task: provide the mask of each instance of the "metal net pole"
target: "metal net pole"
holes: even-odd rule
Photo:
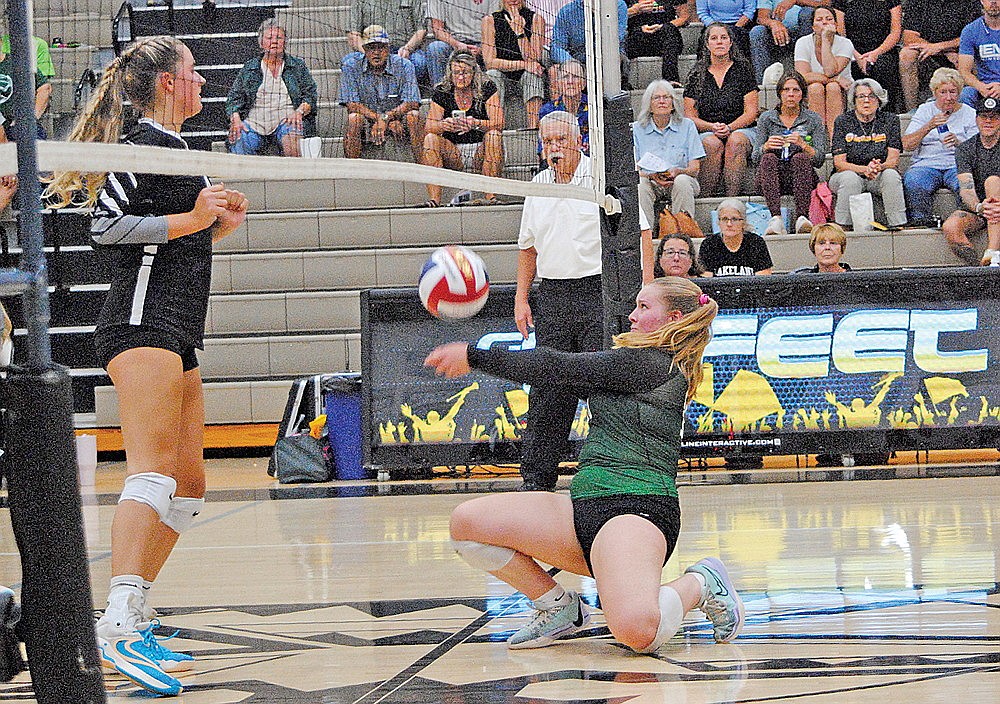
[[[34,111],[35,50],[32,39],[29,0],[10,0],[8,10],[14,71],[13,118],[18,160],[18,233],[23,253],[20,271],[1,272],[0,285],[19,282],[27,329],[27,362],[23,369],[12,368],[2,386],[2,398],[10,413],[10,430],[5,444],[10,457],[8,483],[12,526],[22,561],[22,615],[20,632],[25,642],[36,698],[40,704],[95,704],[105,702],[102,674],[98,658],[73,435],[72,389],[68,372],[52,363],[48,329],[49,309],[36,150],[37,123]]]

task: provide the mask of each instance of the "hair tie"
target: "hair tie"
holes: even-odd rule
[[[708,304],[711,299],[708,295],[709,294],[702,293],[699,297],[699,304],[703,306]]]

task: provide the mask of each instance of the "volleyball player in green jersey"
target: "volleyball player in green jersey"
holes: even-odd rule
[[[461,342],[444,345],[432,351],[424,363],[450,379],[476,369],[523,384],[563,384],[590,402],[591,421],[569,496],[544,492],[525,492],[485,496],[460,504],[451,515],[451,535],[456,552],[473,566],[487,571],[530,597],[536,612],[534,618],[507,641],[510,648],[539,648],[576,633],[589,623],[588,608],[576,593],[562,588],[538,562],[595,578],[608,628],[617,640],[638,652],[653,652],[677,632],[687,612],[699,607],[713,623],[715,640],[726,643],[736,637],[743,624],[743,605],[721,561],[706,557],[669,584],[661,585],[662,568],[674,549],[681,524],[676,482],[684,409],[702,380],[702,355],[710,339],[710,327],[719,306],[689,280],[665,276],[646,285],[637,295],[629,332],[616,336],[612,350],[590,353],[566,353],[540,347],[530,351],[480,350]]]

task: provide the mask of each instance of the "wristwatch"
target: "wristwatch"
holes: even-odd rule
[[[981,215],[984,206],[984,202],[980,201],[975,207],[975,212],[977,215]]]

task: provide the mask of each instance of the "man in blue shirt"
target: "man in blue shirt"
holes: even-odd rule
[[[579,124],[582,150],[585,155],[589,156],[589,110],[586,89],[585,69],[581,63],[574,59],[569,60],[558,65],[556,73],[560,95],[542,105],[539,111],[539,118],[556,111],[563,111],[576,116]],[[540,137],[538,143],[538,153],[541,157],[543,149]],[[542,158],[541,169],[548,167]]]
[[[420,162],[423,135],[419,112],[420,96],[413,63],[389,51],[390,37],[380,25],[369,25],[362,34],[363,59],[343,66],[338,100],[348,108],[348,122],[344,145],[344,153],[346,158],[360,158],[363,140],[382,146],[389,133],[400,139],[408,137],[415,162]]]
[[[982,0],[983,16],[967,25],[960,34],[958,68],[966,84],[961,95],[961,101],[972,107],[976,106],[979,95],[1000,99],[1000,45],[998,41],[1000,29],[1000,0]]]
[[[572,58],[586,66],[586,40],[584,7],[583,0],[572,0],[558,12],[552,29],[551,60],[556,63],[562,63]],[[627,27],[627,6],[624,0],[618,0],[618,26],[619,48],[623,53]]]

